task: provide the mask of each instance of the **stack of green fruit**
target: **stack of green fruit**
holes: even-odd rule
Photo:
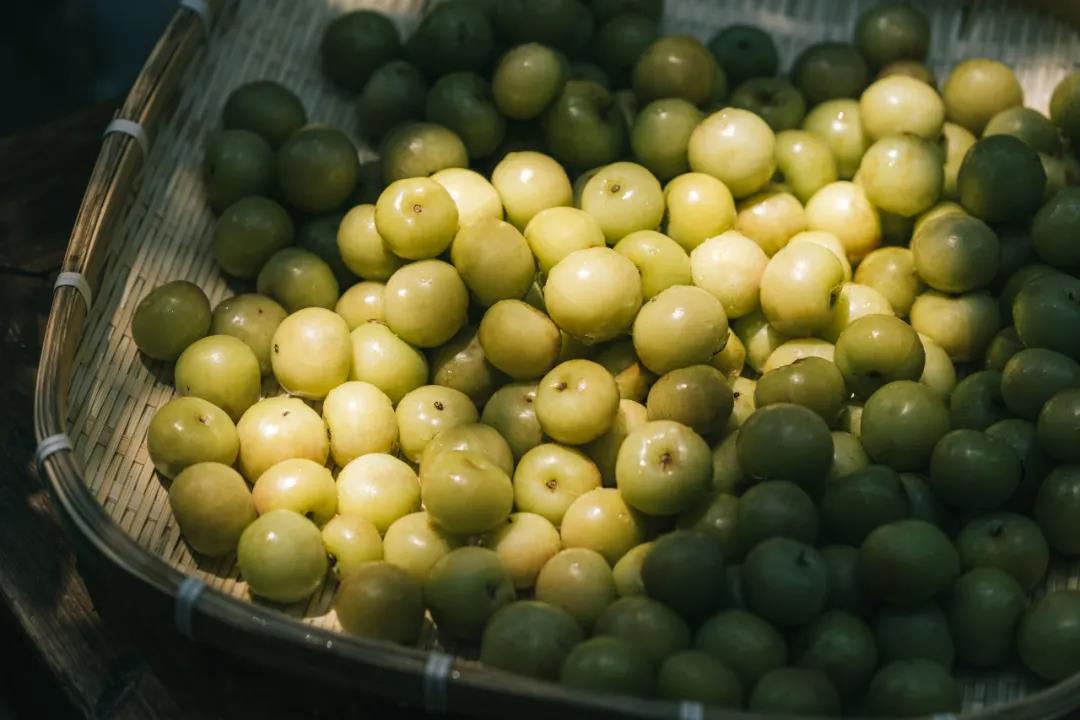
[[[337,618],[348,633],[414,644],[428,612],[442,635],[491,666],[601,692],[649,695],[785,714],[923,715],[960,709],[954,664],[993,669],[1017,656],[1036,677],[1055,682],[1080,670],[1080,591],[1062,589],[1035,600],[1053,553],[1080,555],[1080,194],[1074,149],[1080,141],[1080,73],[1061,81],[1048,118],[1022,106],[1022,89],[1009,67],[984,58],[958,64],[939,93],[925,62],[930,32],[926,17],[906,4],[884,4],[861,17],[853,44],[814,45],[780,78],[774,41],[754,27],[730,26],[705,45],[689,37],[659,37],[660,0],[453,0],[437,5],[405,44],[387,18],[361,10],[334,20],[321,42],[327,76],[357,93],[361,133],[381,143],[381,174],[363,183],[355,145],[341,130],[309,123],[301,101],[273,81],[237,87],[205,155],[208,201],[219,213],[212,249],[223,273],[255,289],[211,307],[201,289],[181,280],[156,288],[138,304],[131,332],[145,356],[175,363],[176,398],[156,411],[147,444],[186,542],[199,555],[235,555],[252,594],[284,604],[306,600],[332,575]]]

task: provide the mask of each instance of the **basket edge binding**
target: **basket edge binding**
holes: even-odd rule
[[[585,693],[416,649],[352,637],[313,627],[274,611],[192,583],[189,577],[137,543],[118,526],[90,493],[69,444],[54,439],[50,448],[43,446],[38,465],[59,505],[66,532],[76,542],[174,605],[177,637],[186,636],[255,662],[266,663],[266,656],[221,642],[227,635],[257,632],[273,643],[322,656],[321,670],[342,660],[388,673],[362,689],[394,700],[405,699],[432,712],[462,711],[498,717],[510,711],[529,716],[556,711],[576,717],[616,716],[662,718],[705,717],[723,720],[762,718],[749,713]],[[132,193],[154,129],[178,90],[180,79],[210,30],[209,18],[220,16],[227,0],[184,0],[145,64],[114,121],[124,128],[105,136],[74,226],[62,267],[69,280],[55,287],[35,388],[34,432],[38,441],[66,437],[68,393],[74,359],[89,310],[89,291],[97,286],[108,242]],[[1080,675],[1016,701],[963,714],[962,718],[993,720],[1059,717],[1080,706]],[[1026,0],[1030,4],[1080,26],[1080,5],[1074,13],[1049,0]],[[359,675],[346,668],[332,674],[342,688],[357,689]],[[292,670],[303,669],[296,663],[285,663]]]

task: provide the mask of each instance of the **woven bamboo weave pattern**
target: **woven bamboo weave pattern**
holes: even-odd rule
[[[145,448],[145,434],[153,413],[173,396],[171,366],[141,358],[130,336],[130,318],[139,300],[156,285],[175,279],[190,280],[206,290],[212,305],[248,287],[230,287],[215,266],[210,248],[214,219],[205,197],[200,169],[206,137],[220,126],[220,111],[230,91],[243,82],[267,78],[281,82],[301,96],[311,121],[333,124],[353,134],[356,126],[352,96],[335,89],[320,75],[318,41],[329,18],[348,8],[367,7],[389,13],[404,32],[412,29],[427,2],[420,0],[235,0],[217,20],[205,44],[183,77],[174,110],[151,138],[153,145],[120,229],[110,241],[104,273],[76,360],[70,395],[70,434],[89,489],[121,527],[142,545],[187,572],[197,572],[211,585],[240,597],[249,595],[230,561],[198,561],[180,538],[168,505],[167,488],[156,475]],[[933,19],[932,67],[941,79],[958,59],[983,55],[1000,59],[1015,67],[1026,91],[1026,105],[1045,111],[1054,86],[1080,56],[1080,35],[1064,24],[1002,0],[979,2],[975,11],[966,11],[960,1],[916,1]],[[874,0],[667,0],[666,32],[691,34],[703,40],[732,21],[758,24],[776,36],[785,67],[805,45],[825,39],[849,39],[856,16]],[[974,708],[1017,697],[1027,689],[1021,674],[1003,673],[965,678],[965,706]],[[325,628],[338,624],[329,609],[332,588],[326,588],[305,606],[285,609]],[[1080,566],[1057,564],[1051,583],[1076,585]]]

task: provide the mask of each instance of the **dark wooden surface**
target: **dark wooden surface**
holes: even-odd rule
[[[104,626],[75,567],[71,549],[61,531],[51,499],[35,473],[32,460],[34,441],[31,426],[34,376],[55,273],[60,264],[75,213],[100,144],[100,135],[116,104],[104,102],[51,125],[0,139],[0,446],[7,465],[0,486],[0,637],[6,668],[0,675],[0,688],[14,717],[172,718],[181,716],[177,704],[137,652]]]

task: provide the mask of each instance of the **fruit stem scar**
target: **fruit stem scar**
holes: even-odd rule
[[[669,469],[669,468],[672,463],[672,455],[668,452],[664,452],[660,457],[659,461],[661,469],[665,470]]]
[[[415,203],[412,208],[412,210],[416,213],[421,213],[422,211],[422,205],[418,203]]]
[[[444,404],[440,401],[435,401],[433,404],[435,409],[441,411],[444,409]]]

